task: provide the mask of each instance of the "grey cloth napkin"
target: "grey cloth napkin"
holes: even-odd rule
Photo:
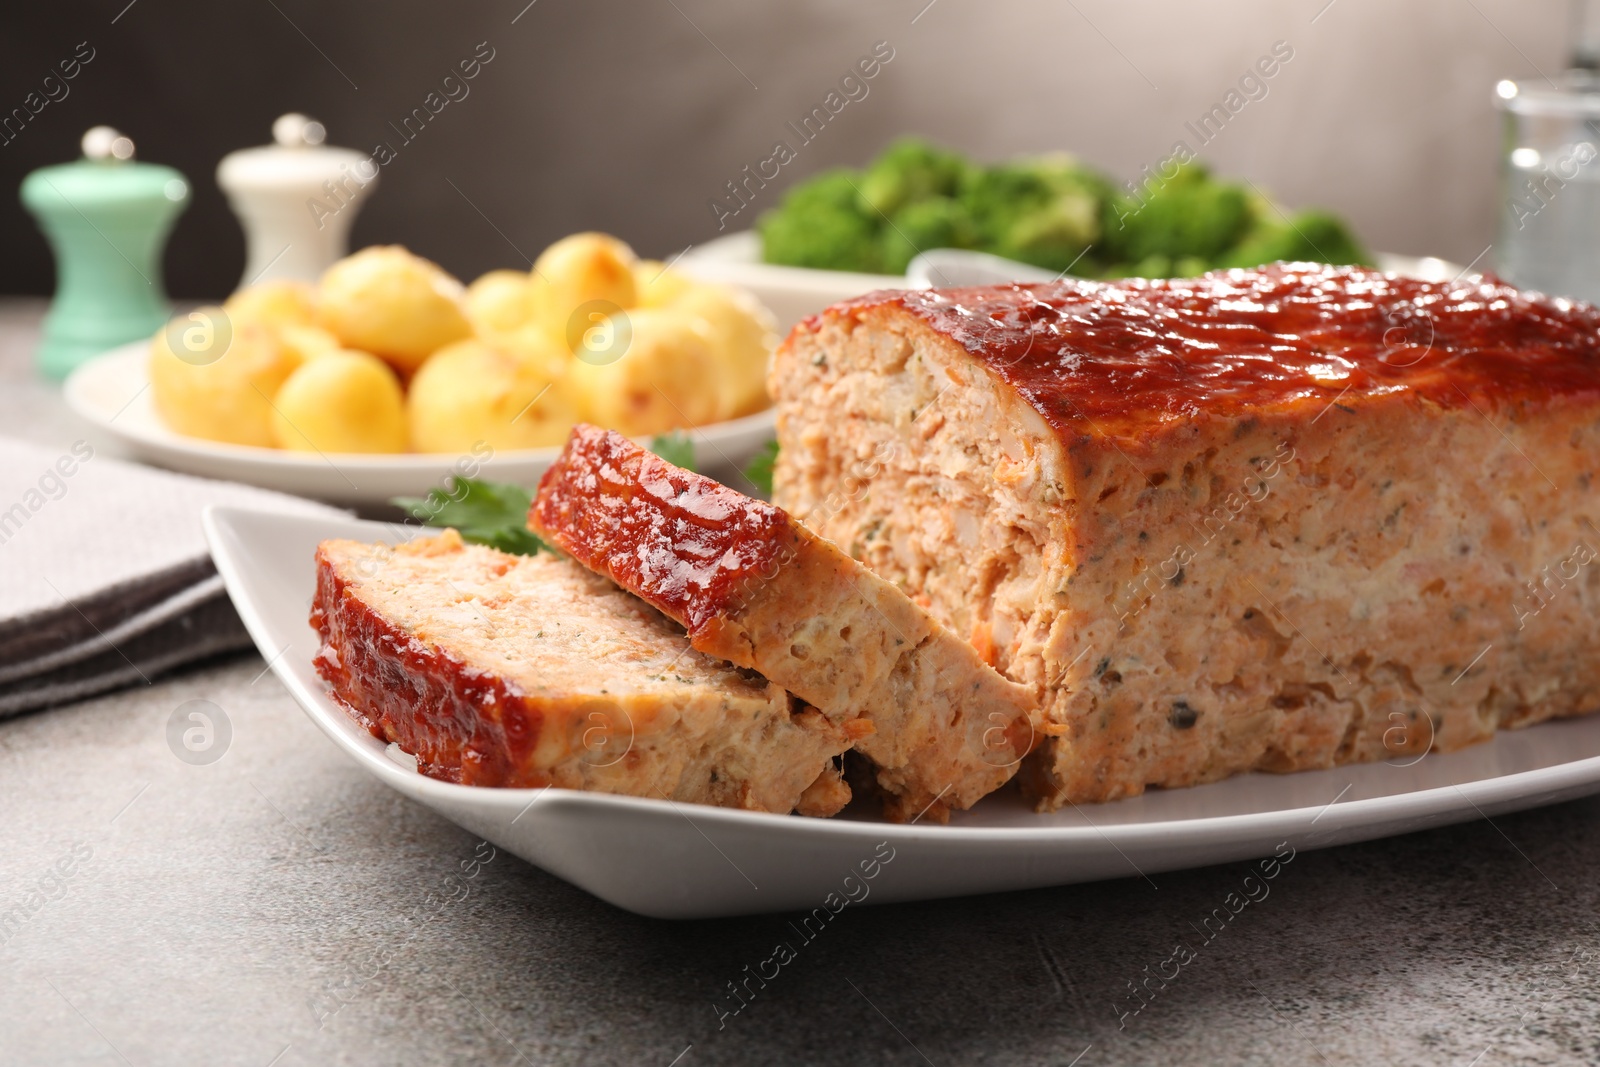
[[[158,673],[217,653],[249,647],[250,641],[211,562],[199,521],[206,504],[236,504],[286,512],[338,515],[337,509],[278,493],[157,470],[102,457],[84,440],[62,451],[0,437],[0,717],[78,699],[126,685],[147,683]]]

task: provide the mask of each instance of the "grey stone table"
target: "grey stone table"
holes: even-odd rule
[[[472,836],[369,779],[323,739],[253,654],[158,678],[149,686],[0,723],[0,912],[44,900],[0,945],[0,1061],[9,1064],[592,1064],[1039,1064],[1556,1064],[1600,1062],[1600,948],[1595,923],[1600,881],[1600,799],[1353,847],[1299,854],[1257,902],[1164,983],[1174,945],[1239,886],[1249,867],[1237,865],[1118,882],[922,904],[848,909],[738,1015],[718,1022],[727,986],[788,935],[783,916],[668,924],[623,913],[510,856],[489,856]],[[27,363],[41,306],[0,303],[0,432],[65,444],[79,432],[52,387],[33,379]],[[171,710],[188,699],[212,700],[230,716],[234,735],[223,759],[204,767],[178,761],[164,739]],[[473,870],[465,897],[445,891],[446,877]]]

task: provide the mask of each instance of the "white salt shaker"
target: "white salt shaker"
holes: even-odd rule
[[[347,236],[358,209],[377,183],[378,164],[370,157],[351,149],[324,145],[326,131],[322,124],[300,114],[283,115],[273,123],[274,144],[230,152],[218,165],[216,178],[246,233],[248,257],[239,288],[263,281],[281,279],[315,282],[328,267],[348,253]]]

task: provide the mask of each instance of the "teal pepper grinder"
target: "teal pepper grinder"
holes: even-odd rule
[[[154,335],[170,314],[161,275],[161,256],[173,223],[188,203],[191,188],[182,174],[171,167],[133,161],[134,142],[108,126],[91,128],[82,139],[83,160],[42,168],[25,177],[20,192],[22,203],[35,216],[52,249],[57,267],[57,289],[44,323],[37,363],[44,374],[60,379],[90,357],[117,346]]]

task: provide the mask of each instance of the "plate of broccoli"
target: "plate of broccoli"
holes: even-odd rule
[[[781,203],[758,220],[762,258],[767,264],[899,276],[918,252],[934,248],[961,248],[991,253],[1054,271],[1092,278],[1192,276],[1216,268],[1255,266],[1280,259],[1368,265],[1375,261],[1339,218],[1323,210],[1284,212],[1247,184],[1217,179],[1198,161],[1177,165],[1171,178],[1153,177],[1131,191],[1065,153],[1020,158],[990,165],[980,164],[918,137],[896,140],[864,169],[838,168],[821,173],[792,188]]]
[[[1192,276],[1216,268],[1253,266],[1280,260],[1361,264],[1430,281],[1448,281],[1466,272],[1446,260],[1367,251],[1338,218],[1318,209],[1288,213],[1248,184],[1217,180],[1199,163],[1184,164],[1172,176],[1130,192],[1064,153],[980,165],[919,138],[901,138],[865,168],[829,170],[798,184],[750,230],[730,233],[692,247],[676,261],[684,273],[750,290],[775,313],[781,333],[824,307],[871,290],[919,284],[904,275],[909,261],[918,254],[951,248],[996,255],[1047,271],[1091,278]]]

